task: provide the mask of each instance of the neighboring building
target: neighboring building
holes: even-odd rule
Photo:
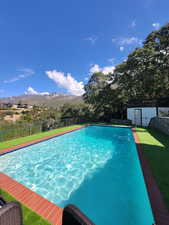
[[[27,108],[29,109],[33,109],[33,105],[29,105],[28,103]]]
[[[18,105],[17,104],[13,104],[11,108],[12,109],[17,109],[18,107]]]
[[[18,103],[17,108],[20,109],[32,109],[34,107],[32,105],[28,104],[24,104]]]
[[[32,109],[33,107],[34,106],[29,104],[25,104],[17,103],[19,104],[7,103],[0,103],[0,109],[4,110],[13,109]]]
[[[168,115],[169,117],[169,98],[160,98],[162,99],[146,100],[141,100],[129,102],[127,105],[127,119],[131,120],[132,122],[132,124],[134,124],[138,126],[142,126],[146,127],[148,126],[151,119],[151,118],[156,117],[163,117]]]
[[[4,110],[8,109],[12,107],[12,103],[0,103],[0,109],[4,109]]]

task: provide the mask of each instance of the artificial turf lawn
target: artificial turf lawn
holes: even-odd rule
[[[23,220],[23,224],[26,225],[50,225],[50,223],[45,220],[34,212],[28,208],[26,206],[22,205]],[[0,190],[0,195],[7,201],[16,201],[13,197],[1,189]]]
[[[151,170],[159,188],[161,192],[165,203],[168,209],[169,209],[169,136],[164,134],[163,133],[159,131],[154,129],[150,129],[136,128],[136,131],[140,141],[142,149],[144,154],[148,160]]]
[[[45,132],[39,133],[29,136],[19,138],[3,142],[0,143],[0,150],[11,147],[21,144],[23,144],[37,139],[49,136],[55,134],[66,131],[76,128],[80,127],[82,125],[74,125],[70,126],[59,128]]]

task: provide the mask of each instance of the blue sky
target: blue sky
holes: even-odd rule
[[[102,71],[106,74],[113,71],[115,65],[126,59],[128,54],[136,47],[141,46],[141,42],[152,30],[156,29],[165,24],[169,21],[169,13],[168,15],[169,4],[169,0],[119,0],[117,1],[109,0],[50,0],[46,1],[32,0],[27,1],[19,0],[5,0],[0,2],[0,97],[7,96],[21,95],[25,93],[30,94],[44,94],[48,92],[68,93],[80,96],[83,92],[83,86],[92,72]]]

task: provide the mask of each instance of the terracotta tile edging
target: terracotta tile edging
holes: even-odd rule
[[[61,132],[51,135],[41,138],[39,138],[35,140],[27,142],[23,144],[16,145],[12,147],[7,148],[0,150],[0,156],[10,152],[18,150],[31,145],[44,141],[51,139],[55,137],[63,135],[71,132],[74,131],[84,128],[86,126],[80,126],[80,127],[72,129],[69,129],[65,131]]]
[[[5,191],[11,195],[24,205],[29,208],[48,221],[53,225],[61,225],[62,223],[62,215],[63,209],[54,204],[41,196],[38,194],[32,191],[28,188],[13,179],[7,175],[3,173],[0,172],[0,188]],[[52,135],[48,136],[32,141],[12,147],[4,149],[0,151],[0,156],[23,148],[43,141],[74,131],[78,130],[85,127],[86,126],[80,126],[80,127],[72,129]]]
[[[133,135],[137,149],[140,162],[141,165],[144,178],[147,189],[148,194],[152,210],[156,225],[169,225],[169,214],[168,210],[165,205],[160,191],[154,178],[151,171],[149,166],[148,161],[143,153],[140,141],[135,129],[133,128],[132,127]]]
[[[10,177],[5,174],[1,173],[0,174],[0,187],[3,191],[4,190],[14,197],[18,201],[22,203],[24,205],[32,210],[45,219],[53,225],[61,225],[62,215],[62,213],[63,209],[52,203],[46,199],[34,192],[29,189],[23,185],[19,183]],[[55,213],[51,218],[50,214],[51,210],[56,212]],[[46,211],[49,209],[50,209],[49,213],[47,215]]]

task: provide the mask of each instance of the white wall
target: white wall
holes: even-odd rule
[[[156,108],[154,107],[143,107],[145,108],[140,107],[137,107],[133,108],[128,108],[127,111],[127,119],[132,120],[132,124],[136,123],[135,122],[135,109],[142,109],[142,126],[146,126],[144,127],[148,126],[149,123],[151,118],[156,116]]]
[[[165,112],[163,113],[168,114],[169,110],[169,107],[159,107],[158,110],[158,116],[160,117],[164,117],[166,116],[162,113]]]
[[[148,126],[151,119],[152,118],[157,116],[156,107],[146,107],[142,109],[142,126],[146,126],[144,127]]]

